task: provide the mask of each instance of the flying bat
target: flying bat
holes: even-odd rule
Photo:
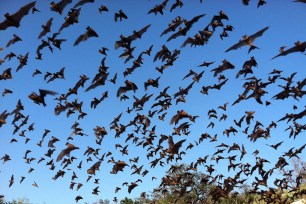
[[[177,27],[179,27],[183,22],[182,18],[179,16],[178,16],[173,20],[172,21],[168,26],[169,27],[165,29],[160,36],[162,36],[172,31],[175,31]]]
[[[79,36],[76,40],[74,44],[74,46],[78,45],[81,41],[85,41],[90,37],[99,37],[98,35],[92,28],[88,26],[86,29],[88,30],[83,34]]]
[[[306,48],[306,41],[304,42],[297,41],[296,43],[295,41],[295,46],[292,47],[286,50],[280,52],[279,54],[272,58],[273,59],[274,59],[280,56],[287,56],[285,55],[290,54],[296,52],[304,52]]]
[[[151,24],[148,25],[138,31],[136,31],[134,30],[132,35],[131,35],[127,37],[126,37],[122,35],[120,37],[121,39],[115,42],[115,49],[118,49],[120,47],[130,48],[131,43],[132,41],[138,39],[136,38],[141,38],[142,36],[148,29],[151,25]]]
[[[206,14],[202,14],[194,17],[190,20],[189,21],[185,19],[183,21],[185,25],[188,29],[189,30],[192,26],[193,24],[197,22],[200,18],[204,17]]]
[[[58,162],[58,161],[62,160],[62,158],[66,155],[70,155],[70,152],[74,150],[79,149],[79,147],[74,146],[74,145],[67,142],[66,144],[67,148],[63,149],[59,155],[58,156],[56,161]]]
[[[81,0],[72,8],[76,8],[83,5],[87,3],[92,3],[95,1],[93,0]]]
[[[19,41],[22,41],[22,39],[18,36],[15,34],[13,34],[13,38],[7,43],[6,48],[15,43]]]
[[[53,1],[51,3],[51,11],[54,11],[60,13],[58,14],[62,14],[63,9],[69,4],[72,3],[72,0],[61,0],[60,2],[56,3]]]
[[[121,10],[120,9],[118,13],[115,13],[114,18],[115,22],[119,21],[118,20],[118,17],[121,22],[122,20],[123,19],[128,19],[128,16]]]
[[[168,153],[173,154],[178,154],[178,152],[183,143],[187,140],[185,139],[181,140],[174,144],[172,136],[169,136],[168,138],[168,142],[169,148],[167,150]]]
[[[9,27],[16,27],[18,28],[23,17],[27,15],[31,9],[35,6],[36,1],[34,1],[22,7],[15,13],[11,15],[8,13],[4,14],[4,15],[6,19],[2,22],[0,24],[0,30],[5,30]]]
[[[125,92],[133,90],[135,92],[138,88],[133,82],[126,80],[125,83],[127,85],[119,87],[118,91],[117,92],[117,97],[121,97],[119,96],[123,93],[127,93]]]
[[[39,89],[39,95],[34,92],[31,93],[28,97],[32,100],[39,105],[39,104],[43,104],[43,106],[46,106],[45,99],[44,99],[46,95],[55,95],[58,93],[51,91],[47,90]]]
[[[297,2],[306,3],[306,0],[296,0],[293,2]]]
[[[257,38],[263,35],[264,32],[269,29],[269,26],[268,26],[264,28],[254,34],[250,36],[244,35],[240,41],[239,39],[239,42],[235,44],[226,50],[225,52],[228,52],[232,50],[235,50],[242,47],[247,45],[250,46],[249,51],[249,52],[253,49],[258,48],[252,44],[255,40]]]
[[[49,32],[52,30],[50,30],[51,28],[52,23],[53,19],[54,18],[50,18],[45,25],[42,25],[43,30],[41,31],[38,37],[38,39],[39,39],[44,36]]]

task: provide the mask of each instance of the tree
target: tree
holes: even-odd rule
[[[98,204],[110,204],[110,201],[107,199],[100,199],[96,202],[94,203]]]
[[[300,158],[294,158],[291,160],[292,166],[293,164],[293,169],[289,170],[281,170],[281,173],[286,176],[287,181],[293,189],[294,188],[299,188],[301,184],[305,184],[306,182],[306,162],[301,160]]]
[[[166,173],[166,174],[162,179],[162,181],[159,187],[153,191],[152,196],[153,201],[157,201],[157,203],[206,203],[208,199],[210,189],[212,185],[207,183],[209,177],[203,173],[198,171],[194,168],[191,167],[184,164],[179,165],[173,165]]]
[[[129,198],[126,197],[120,201],[120,204],[140,204],[140,202],[133,200]]]
[[[13,199],[12,201],[8,201],[4,199],[4,196],[0,198],[0,204],[4,204],[8,203],[15,204],[27,204],[29,203],[29,199],[25,197],[23,198]]]

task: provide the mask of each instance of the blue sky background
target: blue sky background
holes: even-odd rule
[[[50,11],[50,1],[37,1],[35,6],[40,12],[28,15],[23,18],[18,29],[11,27],[0,32],[1,45],[4,49],[0,54],[1,60],[10,52],[23,55],[29,52],[28,64],[16,73],[15,71],[19,63],[17,59],[7,60],[0,66],[0,73],[11,66],[13,79],[0,82],[2,92],[6,87],[15,93],[0,97],[1,112],[5,110],[12,111],[20,98],[25,108],[23,115],[29,115],[29,123],[13,136],[12,115],[7,119],[7,123],[0,128],[0,157],[9,154],[12,160],[0,165],[0,191],[8,200],[26,196],[34,203],[74,203],[74,197],[81,194],[86,202],[93,202],[100,198],[112,200],[114,196],[120,199],[126,197],[137,197],[143,191],[148,192],[159,185],[162,177],[171,164],[151,169],[149,162],[159,156],[146,160],[147,148],[136,147],[130,140],[128,144],[128,155],[122,156],[119,149],[115,149],[115,144],[125,145],[126,136],[134,130],[130,126],[120,138],[114,138],[115,131],[108,128],[113,118],[123,112],[120,123],[127,124],[136,116],[137,112],[126,113],[127,108],[133,105],[133,95],[140,98],[146,93],[143,84],[147,79],[160,77],[159,88],[148,87],[148,93],[155,94],[139,113],[146,115],[154,103],[153,99],[166,87],[170,85],[169,94],[173,95],[182,87],[186,87],[192,82],[191,78],[181,80],[191,69],[198,73],[205,69],[204,75],[199,83],[195,83],[192,89],[186,97],[187,102],[175,104],[175,98],[163,122],[157,119],[157,115],[151,119],[151,127],[156,126],[155,147],[161,134],[172,135],[174,125],[169,125],[170,120],[177,110],[183,109],[192,115],[201,116],[188,128],[191,132],[189,136],[174,136],[174,141],[187,139],[180,150],[185,150],[188,144],[198,140],[201,134],[207,132],[211,135],[218,134],[218,141],[212,144],[207,140],[187,152],[182,162],[189,164],[197,159],[214,153],[218,144],[225,143],[231,145],[235,143],[244,144],[248,153],[243,159],[243,163],[255,164],[255,159],[252,154],[256,149],[260,150],[259,156],[270,161],[272,165],[267,164],[267,169],[273,166],[281,155],[292,147],[298,148],[304,144],[304,132],[295,139],[288,137],[289,132],[283,132],[291,123],[280,122],[276,129],[271,130],[271,137],[267,140],[261,138],[254,143],[249,141],[246,135],[240,132],[246,127],[245,121],[238,134],[227,137],[221,133],[231,126],[235,126],[233,120],[238,120],[248,111],[256,111],[249,132],[257,119],[266,127],[273,121],[277,121],[287,113],[297,113],[304,110],[305,99],[295,100],[291,98],[284,100],[272,100],[273,96],[283,90],[277,85],[284,85],[285,81],[279,80],[266,88],[267,94],[263,96],[263,101],[271,101],[271,106],[260,105],[252,98],[235,105],[230,106],[244,90],[242,86],[245,80],[235,77],[245,61],[254,56],[258,64],[253,70],[256,77],[267,81],[270,72],[274,69],[282,70],[282,77],[288,77],[295,72],[294,85],[305,78],[305,55],[297,53],[271,60],[278,53],[281,46],[292,47],[297,40],[304,42],[306,30],[304,24],[306,4],[284,0],[280,1],[269,0],[265,6],[257,8],[257,1],[251,1],[249,6],[244,6],[241,1],[204,1],[201,5],[200,1],[184,1],[184,6],[175,10],[170,13],[170,8],[174,1],[169,1],[163,15],[146,14],[149,10],[163,1],[97,1],[82,6],[78,23],[63,30],[58,38],[68,40],[62,43],[62,50],[54,49],[52,54],[48,48],[42,50],[42,60],[36,60],[36,48],[42,42],[37,38],[47,20],[54,17],[51,33],[57,32],[68,12],[78,1],[74,1],[65,8],[62,15]],[[56,150],[52,157],[55,161],[60,151],[65,147],[66,139],[73,132],[70,128],[77,119],[77,113],[66,118],[66,112],[58,116],[53,113],[57,103],[54,96],[46,96],[47,107],[35,104],[27,97],[31,92],[46,89],[64,93],[74,86],[82,73],[91,78],[86,83],[84,88],[80,88],[77,96],[73,95],[68,98],[70,102],[77,98],[84,102],[82,110],[88,114],[84,119],[79,121],[81,127],[88,136],[75,136],[73,141],[68,141],[81,148],[70,154],[78,158],[66,172],[65,176],[54,181],[52,177],[61,169],[60,162],[55,162],[56,168],[53,172],[45,164],[49,158],[39,164],[36,163],[48,150],[47,143],[53,135],[61,140],[55,144]],[[154,69],[162,65],[160,61],[153,62],[153,58],[164,44],[172,51],[179,48],[188,36],[191,37],[208,25],[212,17],[222,10],[228,15],[229,20],[223,20],[224,25],[232,25],[234,29],[225,40],[220,40],[221,28],[217,28],[213,35],[204,46],[182,48],[179,58],[162,75]],[[100,179],[100,196],[92,196],[91,191],[98,185],[94,184],[94,177],[86,184],[87,175],[86,170],[96,161],[94,157],[92,162],[87,163],[84,154],[87,147],[100,148],[100,155],[111,151],[115,160],[123,160],[128,163],[129,159],[140,156],[138,166],[142,165],[150,172],[144,177],[130,174],[134,171],[127,167],[117,174],[110,174],[113,165],[107,162],[110,156],[105,159],[95,177]],[[153,44],[151,56],[143,55],[143,65],[124,79],[123,72],[127,67],[131,67],[134,59],[125,64],[118,56],[123,52],[122,48],[115,50],[114,45],[121,34],[127,36],[149,24],[152,25],[143,36],[132,43],[136,48],[134,52],[135,58]],[[172,33],[160,37],[161,33],[177,15],[188,20],[199,14],[207,14],[193,25],[186,36],[165,42]],[[115,85],[109,82],[104,86],[85,92],[96,73],[103,57],[98,51],[102,47],[108,47],[106,65],[109,66],[109,80],[118,72],[118,79]],[[211,70],[221,64],[224,59],[235,65],[235,69],[222,72],[229,80],[220,91],[210,89],[208,96],[200,93],[201,87],[218,83]],[[240,40],[243,35],[250,35],[267,26],[271,26],[254,44],[259,48],[247,54],[248,47],[224,53],[225,50]],[[123,85],[126,79],[135,82],[139,88],[136,93],[128,92],[129,100],[120,102],[116,95],[118,88]],[[31,0],[16,1],[2,0],[0,4],[2,21],[6,12],[12,14]],[[211,119],[215,124],[215,129],[205,129],[210,122],[206,112],[212,108],[216,109],[220,118],[223,112],[228,115],[227,120],[219,123],[217,119]],[[98,33],[99,38],[90,38],[77,46],[73,46],[74,41],[85,32],[88,25]],[[49,83],[44,82],[43,75],[47,72],[53,73],[58,71],[65,66],[65,80],[59,79]],[[218,173],[231,176],[236,172],[227,172],[228,160],[217,162],[208,159],[208,164],[214,164]],[[97,125],[105,127],[108,132],[100,146],[96,144],[93,130]],[[104,91],[109,91],[109,97],[94,109],[90,109],[90,103],[94,97],[100,97]],[[77,181],[85,185],[78,191],[68,189],[73,171],[78,175]],[[126,186],[122,187],[122,183],[135,181],[140,178],[144,181],[129,194]],[[129,19],[114,23],[114,13],[121,9],[126,13]],[[26,131],[26,137],[32,139],[25,145],[25,138],[18,136],[20,131],[27,128],[33,122],[35,131]],[[12,38],[13,34],[20,36],[22,41],[5,48],[8,41]],[[27,156],[37,158],[30,164],[25,164],[23,157],[27,149],[33,151]],[[36,145],[43,135],[44,128],[52,131],[46,138],[42,147]],[[204,61],[216,61],[209,67],[196,67]],[[277,151],[265,145],[278,143],[284,141]],[[217,107],[229,101],[228,111],[224,112]],[[103,3],[110,11],[99,14],[98,9]],[[15,184],[9,189],[9,179],[13,173],[15,177]],[[44,74],[31,77],[36,68]],[[80,161],[84,161],[82,171],[76,168]],[[273,178],[279,176],[276,171],[269,181],[272,186]],[[19,184],[20,176],[27,176],[23,183]],[[11,138],[16,138],[19,142],[10,144]],[[255,176],[251,176],[247,182],[251,184]],[[115,194],[115,186],[123,188]],[[205,172],[206,168],[200,166],[198,170]],[[40,188],[32,187],[34,180]],[[294,104],[299,108],[295,111],[291,108]],[[36,169],[28,175],[30,167]],[[166,140],[162,145],[166,150],[167,146]],[[306,123],[304,118],[296,122]],[[42,40],[52,35],[48,33]],[[158,179],[151,181],[152,175]],[[232,152],[228,155],[233,155],[238,152]],[[138,134],[140,138],[144,135]]]

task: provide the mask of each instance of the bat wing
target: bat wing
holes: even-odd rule
[[[135,83],[131,82],[128,84],[129,90],[133,90],[135,93],[135,90],[139,89],[138,88]]]
[[[168,28],[164,30],[160,36],[160,37],[174,30],[174,28],[170,27],[168,27]]]
[[[117,13],[115,13],[114,18],[114,19],[116,23],[119,16],[119,14]]]
[[[98,37],[100,36],[96,33],[97,32],[92,29],[90,29],[87,36],[90,37]]]
[[[55,95],[59,93],[53,91],[47,90],[39,89],[39,92],[41,97],[45,97],[47,95]]]
[[[159,53],[158,51],[154,57],[153,62],[155,62],[161,55],[162,51],[159,51]]]
[[[81,0],[72,8],[78,8],[76,7],[81,6],[87,3],[94,2],[94,0]]]
[[[170,121],[170,125],[174,123],[176,123],[177,119],[178,119],[178,115],[176,115],[178,114],[174,115]]]
[[[15,43],[21,40],[20,38],[15,38],[15,37],[9,41],[6,46],[6,48]]]
[[[162,34],[161,35],[161,36],[166,34],[172,31],[175,31],[177,27],[179,27],[182,23],[184,21],[179,21],[181,22],[175,22],[177,23],[170,25],[172,26],[168,26],[168,28],[164,30]]]
[[[113,81],[116,82],[117,78],[117,72],[114,76]]]
[[[86,34],[83,34],[79,36],[74,43],[74,46],[78,45],[80,42],[85,40],[86,38],[87,40]]]
[[[243,46],[247,45],[245,41],[241,40],[240,41],[229,48],[224,52],[228,52],[232,50],[235,50]]]
[[[60,69],[59,74],[59,75],[64,76],[65,67],[64,67]]]
[[[196,16],[189,21],[190,27],[195,23],[201,18],[207,14],[202,14],[197,16]]]
[[[59,8],[60,7],[62,11],[68,4],[72,3],[72,0],[63,0],[61,1],[57,4]]]
[[[13,185],[14,181],[14,175],[12,175],[10,180],[9,187],[11,187]]]
[[[171,12],[179,6],[179,3],[175,3],[171,6],[170,11]]]
[[[185,89],[187,92],[187,94],[192,87],[195,82],[194,81]]]
[[[304,42],[303,42],[301,46],[303,47],[297,46],[295,46],[288,49],[283,52],[280,53],[271,59],[274,59],[280,56],[285,56],[291,53],[298,52],[306,48],[306,41]]]
[[[169,135],[168,140],[169,149],[172,149],[174,146],[174,144],[172,136],[170,136]]]
[[[194,39],[190,37],[188,37],[181,46],[181,48],[185,47],[186,45],[191,44],[191,46],[195,44]]]
[[[152,24],[150,24],[146,26],[139,31],[137,32],[141,35],[146,32],[151,25]]]
[[[50,18],[47,22],[45,26],[46,28],[47,29],[43,29],[43,31],[39,34],[38,39],[39,39],[47,34],[50,30],[50,28],[52,24],[53,18]]]
[[[188,74],[185,75],[187,76],[184,76],[183,80],[195,74],[195,72],[191,70],[190,70]]]
[[[148,29],[151,25],[152,24],[150,24],[146,26],[132,35],[126,38],[130,41],[132,41],[138,38],[139,38],[139,35],[141,37]]]
[[[35,6],[36,2],[35,0],[34,2],[32,2],[26,5],[19,9],[16,13],[11,16],[14,20],[15,19],[16,22],[20,23],[21,19],[26,15],[28,14],[31,9]]]
[[[263,35],[264,32],[269,29],[269,26],[268,26],[264,28],[254,34],[250,36],[249,37],[249,38],[252,42],[257,38]]]
[[[67,21],[65,21],[61,26],[58,32],[60,32],[65,28],[66,28],[71,24]]]
[[[52,24],[53,20],[53,18],[50,18],[47,22],[45,26],[48,28],[50,28]]]
[[[166,6],[168,2],[168,0],[164,0],[162,4],[160,4],[164,7],[166,7]]]
[[[103,77],[99,79],[96,81],[97,82],[91,84],[85,91],[86,92],[97,87],[98,86],[106,84],[105,83],[105,78]]]
[[[156,12],[154,8],[153,8],[149,10],[147,14],[155,13],[156,15]]]
[[[182,31],[180,30],[170,36],[167,40],[168,43],[169,41],[183,35]]]
[[[122,93],[126,93],[129,89],[126,87],[119,87],[119,88],[117,92],[117,97],[119,97]]]
[[[0,24],[0,30],[4,30],[11,26],[15,26],[18,27],[21,20],[24,16],[28,14],[31,8],[35,6],[36,1],[35,1],[26,5],[21,8],[14,14],[10,16],[13,20],[14,18],[15,23],[13,23],[9,21],[6,19],[2,22]]]
[[[38,37],[38,39],[39,39],[47,34],[49,32],[47,30],[43,29],[43,32],[42,30]]]
[[[150,101],[149,100],[153,95],[154,94],[149,94],[151,95],[147,96],[147,93],[141,100],[144,102]]]
[[[122,18],[127,19],[128,19],[128,16],[126,14],[122,12],[121,15]]]
[[[187,124],[188,126],[188,122],[185,122],[180,125],[179,126],[177,129],[182,130]]]
[[[57,75],[53,75],[47,82],[48,83],[55,80],[57,77],[58,79]]]
[[[4,21],[0,23],[0,30],[4,30],[10,26],[11,26],[11,25],[7,19],[4,20]]]
[[[68,4],[72,3],[72,0],[64,0],[60,1],[60,2],[56,4],[58,9],[60,12],[61,14],[63,10]],[[51,9],[52,11],[56,11],[52,6]]]
[[[49,45],[43,42],[37,47],[36,52],[37,53],[41,52],[39,51],[41,50],[45,47]]]
[[[68,148],[64,149],[63,149],[58,156],[56,161],[58,162],[58,161],[62,160],[62,159],[65,155],[69,153]]]
[[[115,44],[115,49],[119,49],[118,48],[123,46],[122,40],[118,40],[120,41],[116,41]]]
[[[218,85],[221,87],[226,84],[226,82],[229,80],[227,79],[225,80]]]
[[[178,154],[179,149],[186,140],[187,139],[182,139],[184,140],[181,140],[175,144],[173,148],[173,152],[174,154]]]

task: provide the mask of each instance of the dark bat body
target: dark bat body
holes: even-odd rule
[[[255,40],[257,38],[263,35],[264,32],[269,29],[269,25],[268,27],[266,27],[262,29],[254,34],[250,36],[243,36],[243,39],[226,50],[225,52],[228,52],[232,50],[235,50],[242,47],[247,45],[251,46],[250,50],[252,47],[252,45],[254,50],[254,46],[253,43]]]
[[[16,27],[18,28],[23,17],[27,15],[31,9],[35,6],[36,1],[35,1],[26,5],[19,9],[16,13],[11,15],[8,13],[7,13],[4,15],[6,19],[2,22],[0,24],[0,30],[5,30],[9,27]]]

